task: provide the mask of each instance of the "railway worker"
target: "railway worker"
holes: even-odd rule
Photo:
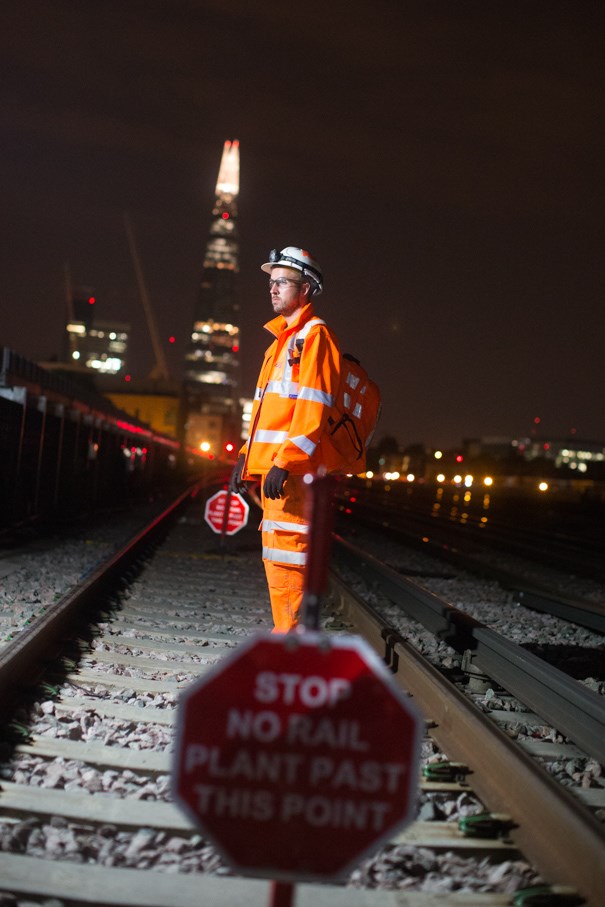
[[[340,376],[340,352],[335,334],[315,315],[312,299],[323,291],[322,269],[308,252],[289,245],[281,251],[273,250],[261,268],[270,275],[269,286],[271,305],[276,316],[264,326],[275,338],[265,354],[258,381],[251,417],[249,439],[242,447],[230,481],[231,491],[245,492],[245,481],[260,477],[263,517],[261,525],[264,562],[270,595],[275,632],[286,632],[295,628],[301,617],[305,565],[308,546],[308,522],[305,518],[304,474],[315,473],[321,465],[330,468],[329,444],[325,440],[329,410],[337,393]]]

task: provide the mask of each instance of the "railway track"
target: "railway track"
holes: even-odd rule
[[[251,633],[269,629],[269,604],[256,540],[251,533],[229,554],[220,554],[201,520],[200,503],[183,495],[147,532],[141,532],[79,586],[0,652],[0,688],[5,718],[12,717],[10,745],[5,745],[0,796],[0,892],[14,903],[51,897],[65,903],[163,905],[266,903],[268,883],[233,877],[215,852],[171,803],[169,773],[175,709],[179,693]],[[598,904],[603,885],[604,829],[576,797],[563,790],[467,697],[407,644],[401,634],[334,573],[332,600],[324,614],[326,633],[361,632],[386,659],[396,678],[413,694],[427,718],[420,818],[396,842],[353,874],[347,886],[298,885],[296,904],[397,904],[397,892],[379,887],[404,888],[422,871],[422,859],[454,889],[435,902],[434,891],[406,890],[409,904],[512,904],[514,889],[525,888],[539,877],[578,890],[580,897],[550,902]],[[457,804],[449,815],[458,821],[423,820],[423,811],[438,813],[444,796]],[[473,646],[482,628],[464,625]]]
[[[602,592],[604,547],[600,542],[585,546],[576,539],[560,538],[557,545],[549,547],[547,533],[521,525],[515,530],[510,528],[485,530],[485,525],[476,520],[473,528],[464,521],[452,521],[400,507],[397,501],[380,502],[354,487],[342,491],[340,511],[349,515],[349,522],[359,524],[397,538],[404,544],[417,547],[433,557],[457,567],[496,580],[516,595],[519,602],[530,608],[554,615],[605,634],[605,603]],[[600,582],[600,590],[592,593],[598,600],[566,590],[573,589],[584,574]],[[596,585],[585,582],[586,589]]]

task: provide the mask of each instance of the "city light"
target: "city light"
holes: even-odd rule
[[[440,459],[443,457],[443,452],[440,450],[436,450],[434,453],[434,458],[439,460]]]
[[[199,446],[201,451],[205,453],[209,452],[211,448],[210,442],[206,441],[202,441]]]
[[[549,489],[549,485],[546,481],[541,481],[538,486],[538,490],[541,492],[545,492]]]
[[[493,478],[489,476],[486,476],[483,480],[483,484],[489,487],[493,485]]]

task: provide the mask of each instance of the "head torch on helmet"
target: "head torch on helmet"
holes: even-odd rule
[[[269,261],[260,267],[264,271],[270,274],[273,267],[281,265],[299,270],[311,285],[311,295],[317,295],[323,291],[323,278],[321,268],[311,257],[308,252],[297,247],[286,247],[281,250],[273,249],[269,254]]]

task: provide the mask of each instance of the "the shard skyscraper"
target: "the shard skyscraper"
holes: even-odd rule
[[[239,306],[237,299],[238,252],[237,201],[239,190],[239,141],[225,141],[215,192],[215,200],[204,259],[201,283],[196,305],[190,342],[187,348],[185,366],[185,443],[198,449],[200,445],[219,456],[229,442],[238,444],[241,430],[241,416],[239,400]]]

